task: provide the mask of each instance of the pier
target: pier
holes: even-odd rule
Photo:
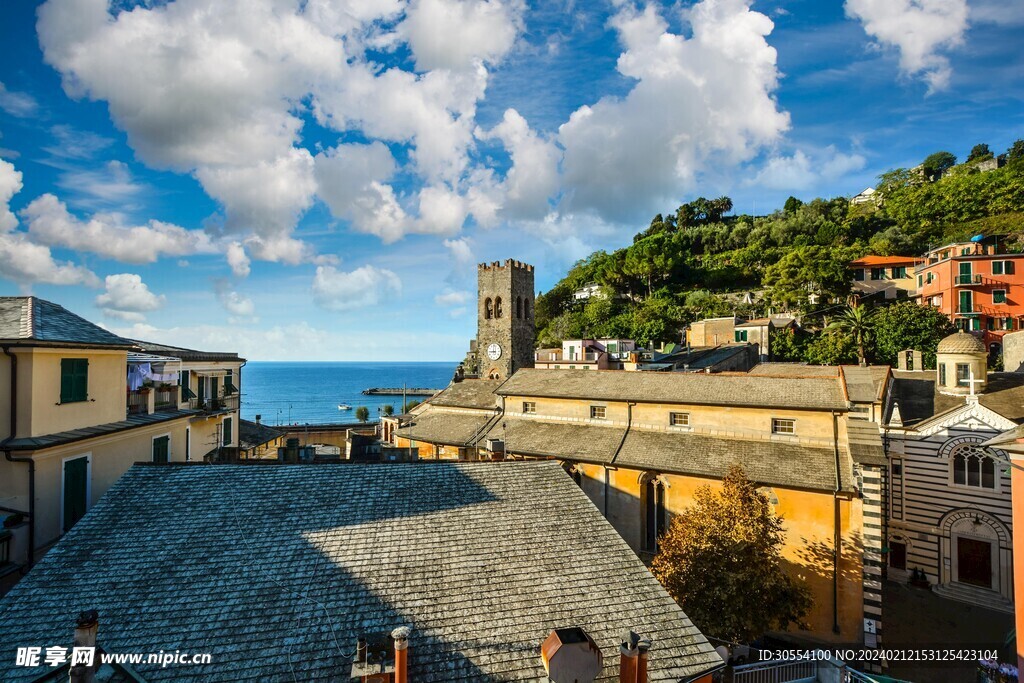
[[[400,396],[404,394],[408,396],[432,396],[442,390],[441,389],[421,388],[375,388],[366,389],[362,391],[362,395],[387,396]]]

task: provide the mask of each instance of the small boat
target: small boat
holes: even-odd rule
[[[338,410],[345,411],[351,410],[352,409],[350,405],[342,403],[344,404],[338,404]]]

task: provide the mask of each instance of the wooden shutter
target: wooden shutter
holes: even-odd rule
[[[60,399],[61,403],[85,401],[88,397],[88,359],[61,359],[61,378]]]
[[[229,446],[232,442],[232,418],[228,417],[223,420],[223,446]]]

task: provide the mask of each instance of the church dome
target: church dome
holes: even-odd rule
[[[985,354],[986,350],[982,341],[976,337],[968,333],[961,330],[954,334],[948,336],[941,340],[937,347],[937,353],[968,354],[974,354],[976,353]]]

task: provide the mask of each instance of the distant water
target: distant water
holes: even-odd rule
[[[371,421],[377,419],[379,407],[390,403],[398,414],[402,408],[402,396],[364,396],[361,391],[373,387],[418,387],[442,389],[450,382],[458,363],[432,362],[248,362],[242,370],[242,418],[252,420],[259,414],[264,425],[313,423],[355,422],[355,407],[365,406],[369,409]],[[353,407],[351,411],[339,411],[337,405],[345,402]],[[421,401],[425,397],[411,396],[408,401]]]

